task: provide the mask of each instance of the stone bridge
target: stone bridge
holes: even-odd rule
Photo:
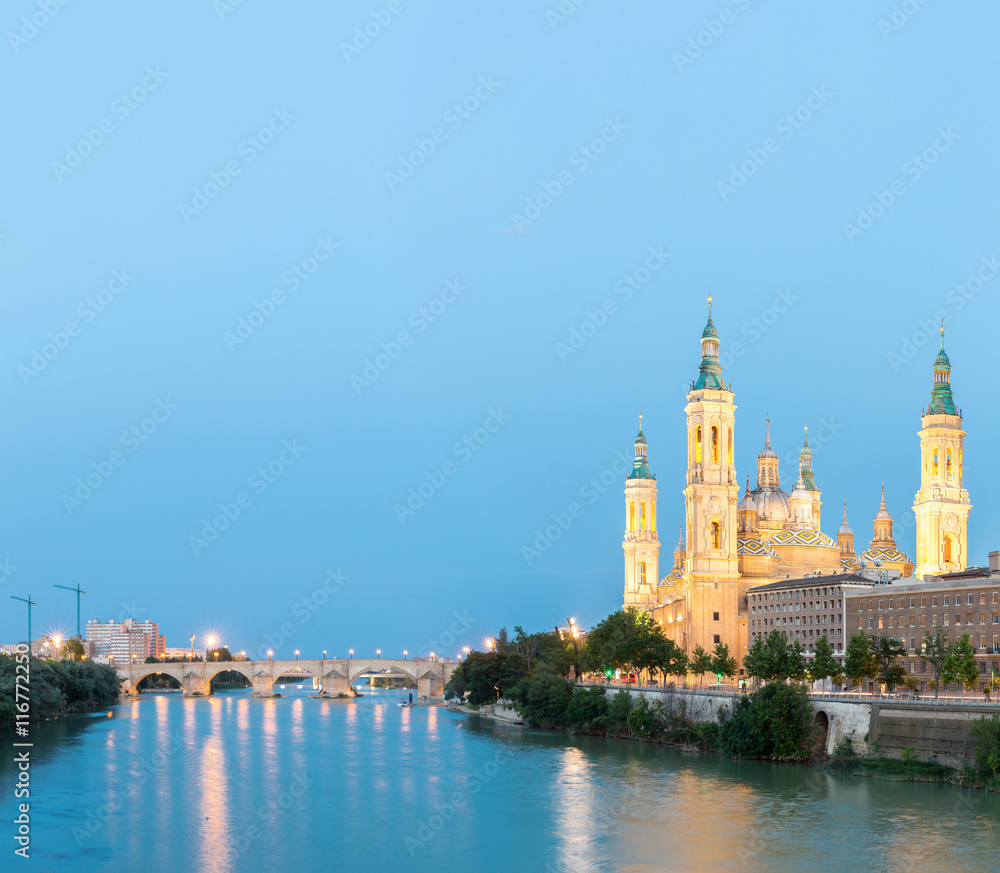
[[[351,683],[363,677],[409,678],[416,682],[418,697],[426,699],[443,698],[444,688],[458,665],[448,663],[387,659],[375,659],[263,661],[205,661],[114,665],[122,681],[122,693],[129,695],[142,693],[136,688],[142,679],[157,674],[169,676],[178,681],[185,696],[210,696],[212,679],[220,673],[231,671],[242,674],[251,684],[254,697],[269,698],[274,696],[274,685],[283,676],[312,676],[321,697],[354,696]]]

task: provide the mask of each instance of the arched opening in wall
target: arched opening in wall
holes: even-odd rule
[[[718,550],[721,549],[721,528],[718,521],[713,521],[711,524],[710,534],[711,548]]]
[[[734,430],[730,427],[728,431],[728,462],[729,466],[733,466],[734,460],[733,431]]]
[[[641,561],[640,566],[639,581],[642,586],[646,583],[646,563]]]
[[[816,738],[814,746],[814,757],[825,757],[829,733],[829,719],[827,714],[823,711],[818,711],[814,718],[813,724],[816,730]]]
[[[949,563],[955,560],[954,555],[954,545],[952,537],[950,535],[946,535],[944,539],[943,554],[943,559],[945,563]]]
[[[181,691],[182,687],[181,682],[171,675],[164,673],[151,673],[140,679],[136,686],[136,693],[151,692],[159,693]]]
[[[651,519],[650,530],[654,532],[656,531],[656,500],[654,499],[651,503]]]
[[[711,429],[711,461],[714,465],[719,463],[719,431],[717,426],[713,426]]]
[[[703,440],[701,427],[700,425],[696,427],[695,436],[694,457],[695,463],[702,463],[702,444]]]
[[[251,687],[252,683],[242,672],[227,669],[216,673],[210,680],[211,689],[213,693],[220,690],[236,690]]]
[[[630,503],[629,528],[629,533],[634,532],[635,528],[635,506],[634,502]]]
[[[934,448],[932,455],[932,475],[937,476],[939,472],[939,457],[937,448]]]
[[[640,531],[644,531],[646,528],[646,504],[644,501],[640,503],[640,516],[639,527]]]
[[[953,476],[952,459],[952,450],[947,448],[945,456],[945,473],[946,481],[952,481]]]

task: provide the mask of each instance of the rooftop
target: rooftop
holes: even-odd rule
[[[867,587],[875,587],[873,581],[853,573],[843,573],[841,574],[816,575],[780,581],[748,589],[748,593],[783,589],[838,585],[857,585]]]

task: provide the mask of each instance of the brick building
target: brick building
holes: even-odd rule
[[[812,653],[819,637],[827,635],[835,656],[842,663],[850,631],[847,603],[852,595],[859,600],[859,595],[874,589],[876,583],[855,573],[810,576],[754,587],[747,591],[748,623],[748,646],[758,637],[766,637],[775,629],[790,641],[799,640],[807,654]]]

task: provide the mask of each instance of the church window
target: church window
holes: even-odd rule
[[[734,452],[733,441],[733,429],[730,427],[728,431],[728,462],[729,466],[732,466],[734,457],[733,452]]]
[[[630,504],[630,508],[629,531],[634,533],[635,527],[635,506],[634,502]]]
[[[656,528],[656,500],[654,499],[651,503],[651,518],[650,529],[655,532]]]
[[[713,612],[713,621],[719,621],[720,619],[720,613],[718,612]]]
[[[640,566],[640,584],[646,584],[646,563],[641,561]]]
[[[696,428],[695,441],[695,463],[702,463],[702,429],[700,425]]]
[[[713,639],[714,643],[718,645],[721,641],[721,637],[718,634],[713,636]]]
[[[932,454],[932,475],[937,476],[939,472],[938,451],[936,447]]]
[[[711,461],[714,465],[719,463],[719,432],[717,426],[713,426],[711,430]]]
[[[711,525],[711,541],[713,549],[721,549],[721,529],[718,521],[713,521]]]
[[[640,502],[640,514],[639,527],[640,531],[645,530],[646,518],[646,506],[645,502]]]
[[[951,482],[952,478],[952,451],[950,448],[946,450],[946,459],[945,463],[946,475],[946,480]]]

